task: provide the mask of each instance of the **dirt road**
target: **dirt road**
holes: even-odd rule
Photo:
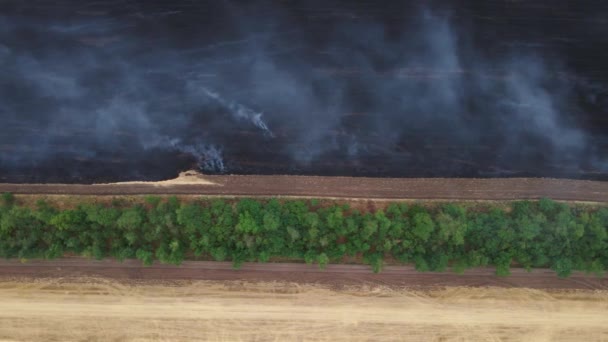
[[[482,268],[467,271],[464,275],[449,273],[421,273],[408,266],[388,266],[379,274],[372,273],[370,267],[365,265],[329,265],[326,270],[319,270],[317,266],[293,263],[245,263],[240,270],[233,270],[230,262],[185,261],[180,267],[157,264],[144,268],[138,260],[128,260],[122,263],[111,260],[96,261],[79,258],[68,258],[51,261],[30,261],[23,263],[16,260],[0,260],[0,279],[9,277],[50,278],[79,276],[148,281],[203,280],[223,281],[292,282],[303,284],[320,284],[338,288],[350,285],[380,285],[393,288],[414,287],[427,288],[449,286],[470,286],[479,287],[488,286],[548,289],[608,289],[608,277],[600,278],[577,273],[566,279],[560,279],[551,270],[536,270],[529,272],[519,269],[513,269],[510,277],[496,277],[492,268]]]
[[[497,200],[532,199],[547,197],[558,200],[608,202],[608,182],[533,178],[487,179],[416,178],[367,178],[292,176],[232,176],[204,176],[204,184],[173,185],[137,184],[84,185],[46,184],[0,184],[0,192],[12,192],[18,194],[73,194],[108,195],[131,194],[185,194],[235,196],[292,196],[383,199],[430,199]]]
[[[605,341],[608,337],[608,291],[550,291],[522,289],[450,287],[427,291],[405,289],[395,290],[380,286],[355,286],[336,290],[324,286],[277,282],[254,283],[233,281],[183,281],[170,284],[137,284],[97,278],[71,278],[67,279],[43,279],[35,281],[0,281],[0,340],[21,341],[304,341],[580,341]]]

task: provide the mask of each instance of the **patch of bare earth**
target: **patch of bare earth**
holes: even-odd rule
[[[206,179],[204,175],[194,170],[187,170],[189,171],[180,172],[177,178],[166,180],[153,182],[137,181],[125,182],[111,183],[97,184],[93,184],[93,186],[132,185],[144,185],[156,187],[168,187],[178,185],[219,185]]]
[[[220,341],[306,341],[429,341],[600,341],[608,339],[608,291],[550,291],[523,289],[451,287],[432,290],[393,289],[381,286],[351,286],[337,290],[320,285],[283,282],[203,281],[175,281],[171,283],[136,283],[98,278],[33,279],[0,281],[0,339],[15,341]]]

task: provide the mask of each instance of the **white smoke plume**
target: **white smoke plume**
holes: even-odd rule
[[[178,139],[174,138],[169,141],[170,146],[181,152],[190,154],[195,158],[198,165],[203,171],[220,172],[225,172],[226,168],[224,165],[221,148],[214,145],[200,144],[190,145],[184,144]]]
[[[195,160],[200,170],[205,171],[223,173],[227,171],[224,161],[221,147],[212,144],[208,144],[200,142],[194,143],[185,143],[179,138],[172,138],[164,136],[153,140],[143,146],[148,150],[155,148],[163,150],[173,150],[191,155]]]
[[[181,152],[190,154],[195,158],[200,169],[205,171],[218,172],[222,173],[226,171],[226,168],[223,160],[221,148],[214,145],[203,144],[203,143],[192,145],[183,143],[177,138],[169,139],[169,146]]]
[[[257,112],[237,102],[226,99],[216,92],[210,90],[206,88],[203,88],[203,92],[209,97],[213,99],[230,111],[234,118],[240,120],[244,120],[249,121],[256,127],[263,131],[265,135],[270,137],[274,137],[274,135],[262,118],[263,112]]]

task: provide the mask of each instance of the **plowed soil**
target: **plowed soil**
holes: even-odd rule
[[[234,196],[288,196],[383,199],[423,199],[498,200],[533,199],[548,197],[556,200],[608,202],[608,182],[558,179],[528,178],[486,179],[424,178],[385,178],[339,177],[287,176],[206,176],[198,180],[201,184],[164,183],[160,186],[154,183],[135,184],[131,183],[101,184],[96,185],[62,184],[0,184],[0,192],[12,192],[18,194],[63,194],[96,195],[156,194],[184,194]]]
[[[111,260],[94,261],[81,258],[67,258],[53,261],[30,261],[23,263],[16,260],[0,260],[0,279],[8,277],[48,278],[77,277],[96,277],[147,282],[152,281],[170,282],[176,280],[250,281],[263,282],[295,282],[301,284],[320,284],[334,288],[342,288],[346,286],[359,285],[383,286],[393,288],[434,288],[446,286],[464,286],[483,287],[487,286],[547,289],[577,289],[608,290],[608,278],[576,273],[565,279],[558,278],[553,271],[540,269],[530,272],[520,269],[513,269],[511,277],[495,277],[493,268],[482,268],[469,270],[463,275],[448,273],[418,272],[411,266],[386,266],[381,273],[374,274],[368,265],[330,265],[324,270],[320,270],[318,266],[295,263],[245,263],[240,270],[234,270],[230,262],[185,261],[180,267],[175,266],[156,264],[146,267],[136,260],[128,260],[122,263]]]

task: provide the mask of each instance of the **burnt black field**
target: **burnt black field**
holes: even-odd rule
[[[129,180],[156,180],[175,176],[181,170],[196,168],[212,174],[291,174],[390,177],[549,177],[608,180],[608,2],[602,1],[293,1],[146,1],[122,0],[92,1],[0,0],[0,182],[97,182]]]

